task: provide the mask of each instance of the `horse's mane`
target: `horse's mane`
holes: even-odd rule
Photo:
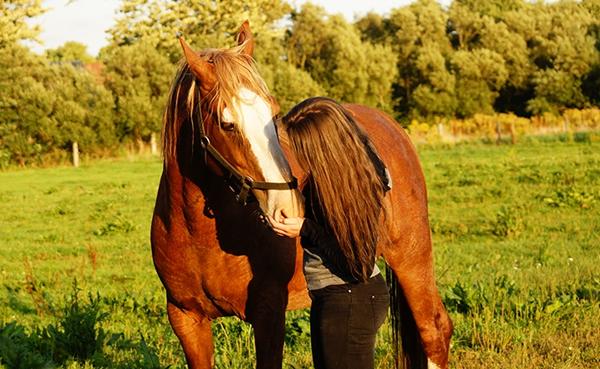
[[[162,147],[164,159],[166,163],[176,158],[176,148],[179,138],[180,128],[184,122],[189,121],[193,132],[195,128],[196,117],[201,113],[201,108],[205,110],[203,118],[214,117],[219,125],[222,113],[225,107],[232,106],[241,88],[246,88],[254,92],[262,98],[269,102],[270,95],[267,85],[259,73],[254,59],[243,51],[245,43],[229,49],[205,49],[199,54],[206,60],[214,66],[215,85],[205,96],[201,95],[200,82],[195,77],[185,59],[181,61],[170,90],[168,101],[163,117]],[[239,122],[235,109],[230,109],[235,122]]]

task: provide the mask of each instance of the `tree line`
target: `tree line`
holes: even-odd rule
[[[369,13],[350,22],[340,15],[327,13],[322,7],[309,3],[296,10],[283,0],[123,0],[114,26],[109,30],[110,42],[94,57],[88,55],[84,45],[71,42],[38,56],[23,45],[23,40],[36,40],[40,31],[28,21],[43,13],[42,0],[4,0],[0,5],[0,166],[36,164],[65,159],[73,142],[78,142],[85,155],[108,153],[126,143],[141,144],[160,132],[162,113],[171,81],[181,57],[176,35],[180,32],[195,49],[233,46],[233,36],[243,21],[249,20],[257,41],[255,56],[262,74],[284,111],[308,96],[326,95],[345,102],[363,103],[383,109],[402,122],[417,119],[433,123],[452,118],[468,118],[477,113],[511,113],[527,117],[546,113],[560,114],[565,110],[600,106],[600,0],[562,1],[549,3],[520,0],[456,0],[446,9],[434,0],[419,0],[383,15]]]

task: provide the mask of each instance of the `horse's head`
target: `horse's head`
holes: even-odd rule
[[[289,165],[284,155],[277,136],[274,119],[279,112],[279,107],[258,72],[252,56],[254,40],[246,21],[237,36],[238,46],[230,49],[208,49],[198,52],[193,51],[184,40],[180,39],[185,57],[173,84],[165,116],[164,149],[166,163],[176,158],[180,150],[177,146],[185,139],[179,135],[182,126],[187,123],[191,127],[189,141],[200,139],[191,150],[204,150],[203,155],[210,170],[219,175],[229,175],[227,165],[231,166],[239,176],[246,179],[246,184],[266,182],[267,186],[251,185],[244,190],[251,190],[259,202],[261,209],[267,214],[273,215],[276,209],[283,209],[290,216],[302,215],[301,195],[296,188],[277,188],[293,179]],[[221,162],[216,156],[220,156],[226,163]],[[210,154],[213,148],[217,155]]]

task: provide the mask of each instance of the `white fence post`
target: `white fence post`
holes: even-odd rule
[[[151,154],[154,156],[156,156],[158,152],[157,147],[156,133],[152,133],[151,136],[150,142],[151,146]]]
[[[72,156],[73,166],[75,167],[79,167],[79,151],[78,144],[77,142],[73,142],[72,145]]]

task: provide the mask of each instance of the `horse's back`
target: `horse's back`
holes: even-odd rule
[[[365,129],[382,159],[392,174],[392,178],[394,185],[398,184],[402,189],[405,185],[412,189],[421,188],[424,192],[425,186],[423,174],[416,150],[405,130],[395,120],[385,113],[379,110],[365,106],[356,104],[346,104],[345,106],[353,115],[359,124]]]
[[[402,127],[392,118],[380,110],[357,104],[345,104],[345,108],[351,112],[359,124],[364,128],[390,173],[393,187],[388,197],[390,202],[389,215],[390,237],[395,238],[403,238],[408,234],[427,240],[425,244],[429,243],[429,228],[427,210],[427,196],[424,176],[422,170],[416,150],[409,137]]]

